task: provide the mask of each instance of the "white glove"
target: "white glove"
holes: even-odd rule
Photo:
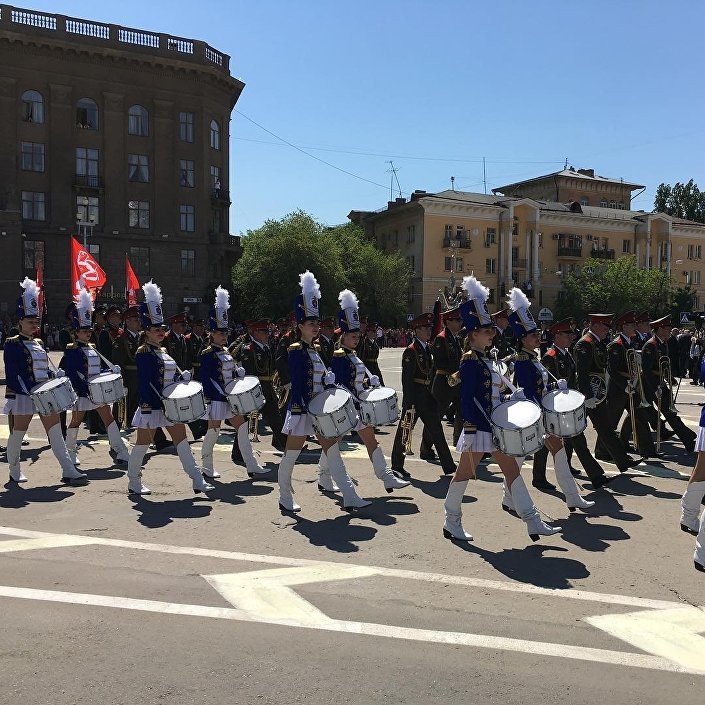
[[[59,368],[58,368],[55,373],[55,377],[57,378],[61,378],[66,377],[66,373],[63,369]]]
[[[239,367],[239,366],[234,369],[238,378],[242,378],[245,376],[246,372],[244,367]]]
[[[323,379],[323,384],[326,386],[334,385],[336,380],[335,375],[332,371],[329,371],[324,374]]]
[[[121,372],[121,367],[118,365],[114,365],[111,367],[111,371],[116,374],[120,374]]]
[[[372,387],[379,387],[380,385],[380,381],[378,376],[377,375],[373,375],[369,377],[369,382]]]
[[[594,397],[585,400],[585,407],[588,409],[594,409],[598,404],[598,399]]]
[[[567,380],[566,380],[562,378],[558,380],[557,381],[557,388],[560,390],[566,390],[568,387]]]
[[[513,400],[526,400],[526,397],[522,388],[518,388],[510,395],[510,399]]]
[[[191,381],[192,377],[191,372],[187,370],[181,373],[181,380],[185,382],[187,382]]]

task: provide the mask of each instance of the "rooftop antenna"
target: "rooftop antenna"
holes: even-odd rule
[[[568,165],[568,157],[566,157],[565,160],[564,166],[564,170],[567,169]]]
[[[483,180],[484,194],[487,194],[487,190],[486,171],[486,160],[484,156],[483,158]]]
[[[455,181],[455,177],[453,176],[450,177],[451,183],[451,190],[454,191],[455,191],[454,183]]]
[[[403,197],[403,196],[397,175],[397,170],[392,161],[390,160],[386,162],[390,165],[390,169],[386,173],[391,173],[390,182],[390,202],[393,198],[393,194],[394,182],[396,181],[399,197]]]

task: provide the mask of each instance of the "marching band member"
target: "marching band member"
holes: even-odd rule
[[[320,320],[320,332],[315,342],[319,347],[319,353],[326,367],[330,368],[332,361],[335,348],[335,341],[333,338],[335,326],[334,319],[330,317]]]
[[[245,417],[234,414],[228,402],[225,390],[235,375],[240,378],[245,377],[245,369],[237,365],[227,348],[229,292],[218,285],[215,294],[215,301],[209,312],[208,324],[211,343],[200,354],[200,374],[205,396],[209,402],[208,413],[208,428],[202,444],[202,464],[204,474],[209,478],[217,478],[221,475],[213,468],[213,450],[218,438],[220,425],[223,420],[228,419],[237,433],[237,443],[249,477],[270,472],[258,464],[254,456],[249,438],[247,421]]]
[[[378,360],[380,352],[376,334],[377,324],[369,321],[368,317],[364,316],[360,321],[360,327],[361,333],[357,351],[360,358],[368,370],[379,378],[381,386],[385,384],[384,383]]]
[[[191,478],[194,492],[198,493],[211,491],[215,488],[204,480],[201,469],[197,466],[186,437],[185,424],[170,422],[165,416],[162,398],[162,389],[176,380],[190,381],[192,375],[187,371],[178,371],[177,364],[161,345],[167,329],[165,325],[161,306],[162,296],[159,287],[151,280],[142,286],[145,299],[140,306],[140,314],[145,342],[138,349],[135,357],[139,381],[139,391],[140,405],[134,415],[132,424],[137,430],[137,436],[128,463],[128,492],[140,495],[150,494],[151,490],[142,483],[142,463],[156,429],[164,428],[172,439],[184,471]]]
[[[16,311],[19,334],[7,339],[4,346],[4,359],[6,383],[6,402],[3,413],[12,414],[13,424],[6,450],[10,480],[17,483],[26,482],[28,478],[21,472],[20,459],[22,441],[36,409],[29,393],[33,387],[54,377],[65,377],[65,372],[60,369],[55,373],[50,370],[48,353],[41,340],[35,337],[39,331],[40,317],[38,306],[39,289],[35,281],[25,278],[21,285],[24,291],[17,300]],[[58,412],[39,416],[45,429],[53,452],[60,465],[62,471],[61,482],[66,483],[84,482],[87,476],[76,469],[67,450],[65,441],[61,431],[60,418]]]
[[[319,312],[320,288],[313,274],[308,270],[300,276],[301,294],[296,297],[295,308],[297,325],[295,335],[297,340],[288,347],[288,371],[291,387],[283,431],[288,435],[285,453],[278,468],[279,504],[281,511],[297,512],[302,509],[294,500],[291,479],[294,466],[304,444],[306,436],[314,433],[312,420],[307,411],[310,400],[325,388],[336,383],[334,374],[326,369],[313,342],[319,331]],[[367,506],[372,503],[358,496],[354,486],[346,471],[338,445],[340,438],[326,438],[316,435],[325,455],[333,479],[342,492],[344,510],[349,511]]]
[[[681,500],[681,515],[680,524],[682,530],[696,536],[696,546],[694,556],[694,568],[701,572],[705,572],[705,510],[699,518],[700,507],[705,495],[705,407],[701,412],[695,450],[697,454],[696,462],[688,484]]]
[[[539,343],[540,333],[529,310],[530,302],[522,290],[515,287],[509,292],[508,301],[510,310],[509,321],[516,335],[517,351],[512,358],[516,383],[523,391],[524,397],[540,406],[544,394],[557,388],[563,390],[569,388],[566,379],[562,378],[550,383],[547,370],[538,360],[536,348]],[[582,498],[570,469],[566,452],[562,439],[556,436],[547,434],[544,439],[544,443],[553,456],[555,474],[559,485],[565,497],[566,504],[571,512],[577,508],[584,510],[591,508],[595,503]]]
[[[496,332],[486,304],[489,292],[473,275],[463,278],[463,288],[467,295],[467,300],[460,304],[460,311],[467,333],[465,350],[460,366],[460,404],[463,417],[463,433],[459,439],[457,450],[462,453],[459,465],[451,481],[445,501],[445,521],[442,534],[447,538],[471,542],[472,536],[464,531],[462,524],[462,501],[468,481],[475,476],[475,470],[484,453],[491,453],[504,475],[505,485],[517,512],[526,523],[529,535],[534,542],[541,535],[552,535],[561,531],[561,527],[551,527],[542,521],[525,485],[516,459],[501,452],[494,446],[490,418],[493,408],[503,401],[501,395],[503,380],[498,368],[486,355],[485,351],[490,345]],[[522,390],[517,390],[516,398],[523,398]]]
[[[332,370],[338,383],[348,389],[355,399],[368,388],[380,386],[379,376],[370,373],[358,356],[356,351],[361,332],[358,311],[358,299],[352,291],[345,289],[339,293],[340,309],[338,313],[340,336],[338,347],[334,352]],[[410,482],[396,477],[387,466],[383,452],[376,438],[374,428],[360,420],[354,429],[365,445],[373,467],[376,477],[382,481],[387,492],[408,486]],[[319,488],[334,492],[331,474],[324,462],[319,468]]]
[[[123,331],[114,342],[112,361],[120,366],[124,384],[128,394],[120,406],[122,413],[122,419],[116,419],[123,429],[129,428],[131,420],[138,405],[138,379],[135,358],[136,352],[139,345],[139,333],[141,326],[138,306],[130,306],[125,313]]]
[[[90,378],[103,372],[121,373],[120,366],[114,365],[106,366],[94,344],[90,342],[93,326],[92,322],[93,302],[90,294],[85,288],[81,288],[72,312],[72,333],[75,341],[67,346],[59,366],[63,369],[70,380],[78,398],[72,410],[71,420],[66,433],[66,447],[74,464],[80,465],[77,455],[77,439],[80,425],[83,420],[86,411],[96,410],[104,424],[108,437],[112,456],[118,465],[127,465],[129,458],[129,451],[119,432],[118,426],[114,419],[111,408],[108,404],[97,405],[90,399],[88,382]]]

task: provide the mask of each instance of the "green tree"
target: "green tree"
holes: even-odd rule
[[[556,307],[556,316],[560,318],[572,316],[581,321],[588,313],[602,312],[619,314],[630,310],[642,311],[647,310],[655,316],[669,312],[671,308],[672,284],[667,272],[656,269],[647,270],[638,268],[634,257],[624,257],[611,261],[596,259],[588,259],[579,274],[569,274],[563,279],[562,288]]]
[[[692,312],[694,307],[695,297],[695,293],[689,284],[682,287],[678,287],[674,292],[672,297],[671,312],[674,323],[677,327],[680,322],[680,312]]]
[[[242,241],[243,254],[231,273],[241,315],[279,317],[291,310],[294,298],[299,292],[298,284],[299,274],[309,268],[314,273],[321,286],[321,315],[335,315],[338,309],[338,292],[344,288],[351,288],[360,299],[361,313],[388,325],[401,321],[406,309],[410,273],[406,261],[396,253],[390,254],[379,251],[364,236],[364,231],[356,225],[348,224],[331,228],[321,225],[303,211],[296,211],[279,220],[268,220],[259,228],[249,231]]]
[[[663,183],[658,186],[654,202],[654,211],[666,213],[673,216],[698,222],[705,223],[705,192],[701,192],[696,183],[691,179],[685,184],[678,182],[673,186]]]

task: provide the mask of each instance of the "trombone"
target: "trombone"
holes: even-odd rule
[[[638,450],[640,447],[637,430],[635,402],[634,397],[637,388],[639,389],[640,399],[639,407],[647,407],[650,405],[644,401],[644,392],[641,377],[641,362],[640,353],[633,349],[628,349],[626,353],[626,360],[629,379],[627,387],[629,407],[629,413],[634,441],[634,445]]]
[[[258,423],[260,415],[258,411],[253,411],[248,414],[248,432],[250,436],[250,442],[259,442],[258,431]]]
[[[668,411],[671,413],[677,413],[672,400],[672,378],[670,357],[663,355],[658,358],[658,365],[660,380],[657,390],[657,416],[656,439],[656,451],[660,452],[662,429],[662,423],[661,418],[663,395],[666,390],[668,390],[669,398],[669,406]]]
[[[416,416],[416,412],[414,406],[405,411],[400,424],[402,431],[401,440],[404,455],[413,455],[412,444],[413,429],[415,424]]]

